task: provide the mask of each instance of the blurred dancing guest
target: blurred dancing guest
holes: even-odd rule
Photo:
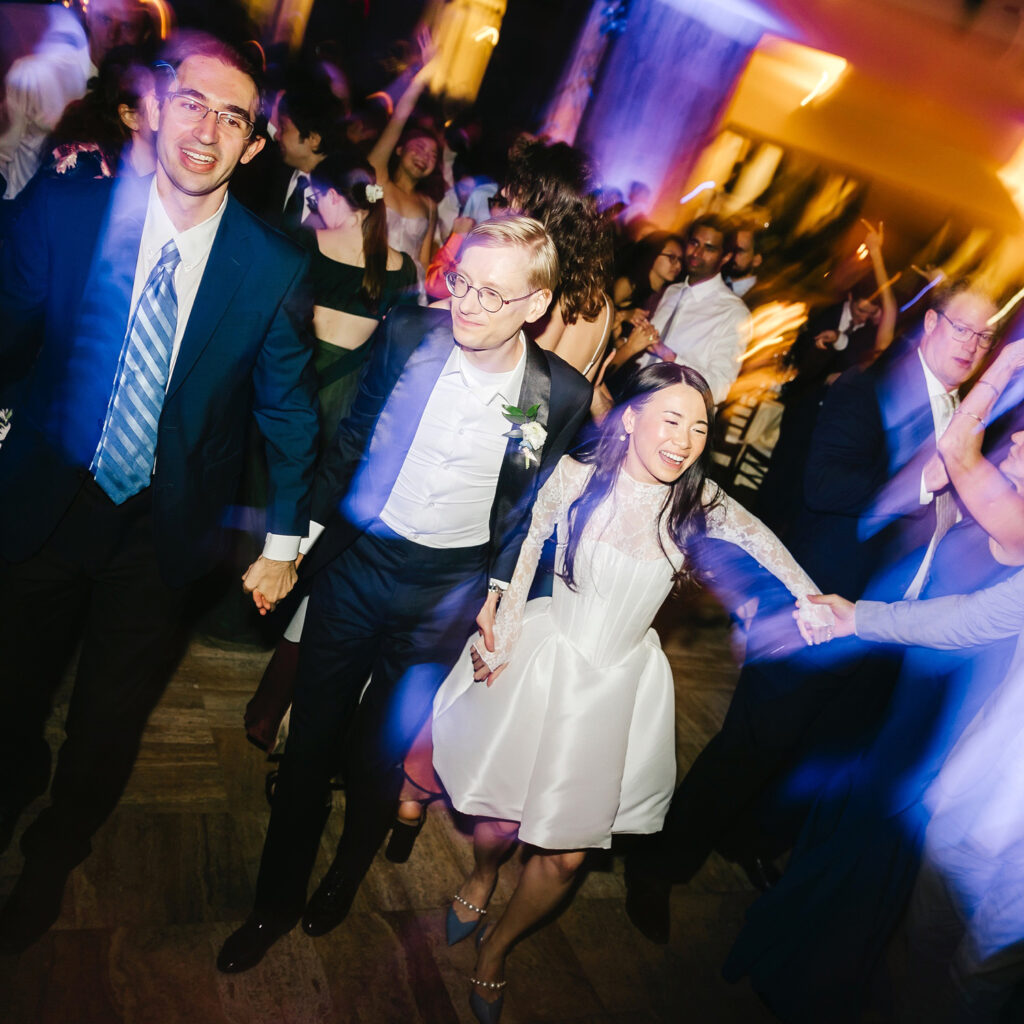
[[[1005,675],[1014,645],[1005,640],[965,654],[910,648],[878,734],[865,752],[831,780],[817,802],[778,886],[755,906],[726,968],[731,976],[748,973],[762,997],[786,1020],[857,1020],[871,991],[873,975],[910,895],[928,816],[923,794],[966,727]],[[996,465],[982,455],[982,421],[987,421],[1024,360],[1024,341],[1006,345],[962,403],[938,443],[937,469],[950,466],[961,502],[970,516],[940,539],[922,598],[930,598],[987,587],[1008,577],[1024,559],[1024,433],[1014,434],[1012,447]]]
[[[974,594],[890,604],[868,601],[849,602],[833,594],[820,600],[836,612],[838,636],[854,634],[866,641],[907,644],[950,650],[1016,637],[1016,647],[1008,673],[965,730],[922,799],[929,820],[924,841],[922,867],[915,886],[908,925],[911,950],[907,998],[898,1019],[907,1021],[992,1022],[1009,1019],[1001,1014],[1015,987],[1024,980],[1024,820],[1019,786],[1024,768],[1024,687],[1022,683],[1024,620],[1024,573],[1019,572],[1010,579]]]
[[[433,71],[434,46],[428,35],[424,33],[419,40],[422,64],[397,102],[392,116],[370,151],[369,160],[383,189],[388,219],[388,240],[392,247],[412,256],[421,283],[432,258],[438,202],[443,194],[444,184],[438,170],[439,140],[431,130],[416,126],[405,127]]]
[[[364,876],[391,824],[402,780],[402,760],[429,713],[434,694],[465,644],[474,619],[489,633],[500,593],[511,578],[537,491],[585,418],[592,389],[582,376],[526,338],[522,326],[542,316],[558,283],[558,264],[554,244],[538,222],[516,216],[479,225],[466,239],[458,269],[449,276],[452,309],[400,310],[384,320],[354,403],[318,473],[313,521],[327,524],[302,567],[311,586],[289,732],[258,877],[254,912],[225,943],[216,962],[225,973],[247,970],[301,917],[307,935],[323,935],[344,920]],[[325,818],[325,799],[340,754],[345,755],[346,823],[335,860],[307,905],[306,892]],[[514,423],[521,424],[520,437],[508,436]]]
[[[85,627],[65,733],[51,789],[51,802],[22,835],[25,866],[0,917],[0,943],[6,952],[26,947],[57,919],[67,874],[90,853],[92,836],[117,804],[132,769],[142,731],[173,667],[178,622],[191,585],[216,562],[222,512],[231,501],[242,463],[244,427],[253,413],[266,439],[271,491],[265,552],[248,570],[244,583],[261,609],[269,609],[288,592],[295,578],[294,560],[307,524],[317,427],[309,347],[303,335],[305,256],[227,197],[227,184],[238,163],[250,160],[265,142],[252,132],[259,109],[259,89],[241,56],[217,40],[196,38],[177,70],[176,85],[148,113],[156,134],[157,166],[155,177],[40,182],[2,255],[0,363],[35,355],[0,456],[0,650],[0,710],[10,726],[11,765],[0,792],[0,844],[8,845],[18,815],[49,781],[50,754],[43,732],[50,701],[79,625]]]
[[[632,329],[646,322],[657,306],[666,287],[674,282],[682,270],[685,243],[679,236],[666,232],[653,232],[637,244],[627,272],[615,280],[612,295],[616,310],[615,334],[617,347],[627,338]]]
[[[662,363],[638,372],[627,388],[622,406],[605,419],[597,441],[579,459],[564,457],[539,496],[513,578],[496,617],[493,645],[474,640],[437,696],[433,727],[436,768],[457,810],[478,818],[474,832],[475,868],[454,899],[447,923],[449,944],[468,937],[484,917],[501,862],[517,838],[534,850],[502,919],[482,933],[470,1006],[480,1021],[496,1021],[501,1007],[505,957],[513,943],[564,899],[589,848],[607,848],[614,833],[652,833],[660,829],[676,774],[672,674],[650,622],[675,583],[688,572],[686,552],[695,534],[704,532],[739,545],[773,571],[796,597],[816,592],[815,586],[768,530],[706,480],[714,406],[705,380],[688,367]],[[526,602],[544,541],[556,527],[561,542],[553,597]]]

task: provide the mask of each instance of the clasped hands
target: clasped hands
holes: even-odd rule
[[[854,625],[854,604],[836,594],[810,594],[797,600],[797,609],[793,612],[800,634],[808,645],[815,645],[851,635],[855,632]]]
[[[250,565],[242,577],[244,591],[252,595],[254,603],[260,614],[265,616],[268,612],[273,611],[277,604],[287,596],[297,580],[297,568],[303,556],[301,554],[293,561],[281,561],[269,559],[262,555]]]
[[[475,681],[485,681],[489,688],[505,668],[503,664],[492,670],[484,660],[480,648],[481,640],[485,651],[493,654],[495,650],[494,631],[494,623],[500,595],[490,591],[476,621],[481,638],[471,649],[471,658]]]

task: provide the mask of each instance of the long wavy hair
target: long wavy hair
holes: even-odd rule
[[[609,413],[600,426],[596,437],[575,453],[575,458],[582,463],[594,465],[594,470],[580,495],[570,507],[568,517],[568,534],[561,577],[570,589],[576,590],[575,563],[580,539],[595,510],[610,496],[624,463],[629,443],[621,439],[624,433],[623,414],[628,407],[638,412],[658,391],[683,383],[696,390],[704,401],[708,423],[708,442],[702,452],[677,480],[665,487],[665,499],[658,516],[658,539],[667,558],[660,526],[664,524],[676,547],[685,553],[691,537],[704,531],[707,512],[720,501],[717,489],[710,500],[705,501],[704,486],[711,464],[711,443],[714,426],[714,402],[709,385],[698,371],[677,363],[660,362],[633,372],[625,384],[619,405]],[[672,578],[678,584],[692,577],[684,559],[683,567]]]
[[[566,325],[579,319],[594,320],[602,313],[612,261],[611,237],[606,224],[598,212],[594,195],[594,178],[586,157],[582,152],[563,142],[548,144],[545,140],[522,136],[512,145],[502,189],[503,196],[514,209],[541,222],[556,243],[561,271],[561,285],[555,297]]]
[[[325,192],[329,189],[335,190],[352,208],[367,212],[362,224],[363,252],[365,269],[362,281],[362,291],[370,304],[376,306],[384,290],[388,252],[386,213],[384,199],[371,202],[367,195],[367,187],[376,184],[374,170],[354,146],[346,146],[341,150],[326,157],[311,171],[311,178],[316,189]]]

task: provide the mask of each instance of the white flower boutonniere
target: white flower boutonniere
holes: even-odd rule
[[[519,449],[528,465],[532,463],[540,464],[538,457],[542,450],[547,436],[546,428],[536,419],[540,404],[536,404],[524,411],[513,405],[504,405],[502,414],[513,424],[513,428],[503,436],[519,440]]]

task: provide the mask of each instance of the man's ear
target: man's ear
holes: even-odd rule
[[[938,321],[938,313],[933,309],[928,309],[925,313],[923,320],[924,333],[929,336],[936,328]]]
[[[757,253],[752,257],[751,266],[752,270],[757,268],[761,265],[762,261],[762,254]]]
[[[308,142],[313,152],[318,153],[320,152],[322,137],[320,133],[311,130],[304,140]]]
[[[240,159],[241,164],[247,164],[264,148],[266,141],[264,136],[254,136],[247,146]]]
[[[155,132],[158,131],[161,117],[161,106],[154,94],[150,93],[143,98],[143,112],[149,123],[151,130]]]
[[[527,305],[527,313],[525,318],[525,322],[532,323],[540,319],[547,311],[552,299],[552,290],[544,288],[537,291],[530,298]]]

